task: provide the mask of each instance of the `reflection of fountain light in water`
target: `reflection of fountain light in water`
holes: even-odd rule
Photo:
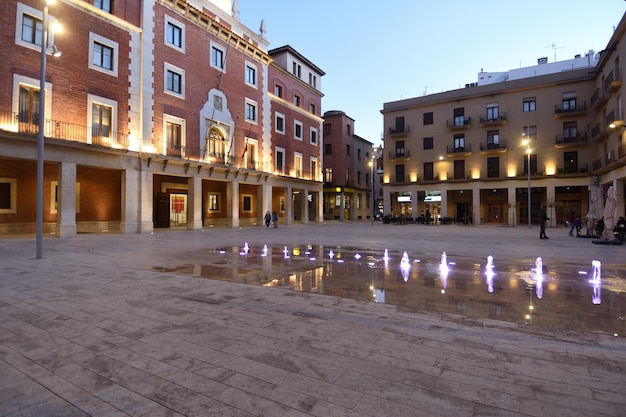
[[[485,268],[485,274],[487,279],[488,289],[489,293],[493,293],[493,280],[495,273],[493,269],[494,267],[493,262],[493,258],[491,255],[487,257],[487,264]]]
[[[331,249],[329,252],[329,259],[333,259],[334,257],[334,253]]]
[[[266,244],[265,246],[264,244],[262,256],[264,257],[267,256],[268,249]]]
[[[356,255],[355,253],[355,259],[360,260],[361,256],[361,255],[357,253]]]
[[[543,294],[543,270],[542,259],[543,258],[539,257],[536,259],[535,268],[535,277],[536,293],[538,298],[541,299]]]
[[[597,305],[601,304],[601,262],[596,260],[592,261],[592,276],[589,282],[593,284],[592,287],[593,288],[592,303]]]
[[[405,282],[407,282],[409,277],[410,268],[411,268],[408,255],[407,252],[404,252],[402,257],[401,260],[400,267],[403,278]]]
[[[283,251],[284,255],[285,260],[286,259],[289,258],[287,246],[285,246]]]
[[[441,292],[444,293],[447,286],[447,279],[449,271],[449,269],[447,261],[447,256],[445,252],[443,252],[441,258],[440,267],[439,265],[441,280],[442,278],[443,288]]]
[[[247,242],[246,241],[243,247],[243,254],[247,255],[248,254],[250,250],[249,246]]]

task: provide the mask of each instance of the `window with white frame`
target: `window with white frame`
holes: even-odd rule
[[[220,193],[213,192],[209,192],[207,198],[207,205],[209,213],[219,213],[221,212],[220,203]]]
[[[294,155],[294,171],[295,176],[299,178],[302,177],[302,162],[303,158],[301,153],[295,152]]]
[[[112,1],[114,0],[94,0],[94,6],[106,12],[111,13],[112,13]]]
[[[25,5],[18,2],[17,7],[15,34],[15,43],[22,46],[35,50],[40,52],[43,39],[43,15],[42,11]],[[54,45],[54,30],[49,30],[48,35],[48,46]],[[48,15],[48,20],[49,28],[53,28],[55,24],[55,19],[53,15]]]
[[[245,115],[246,121],[257,123],[257,103],[254,101],[246,98],[245,103]]]
[[[92,32],[90,32],[89,37],[90,46],[89,55],[89,68],[101,72],[114,76],[118,76],[118,64],[119,44],[116,42],[106,38]]]
[[[276,84],[275,87],[275,95],[280,98],[282,98],[283,94],[283,87],[280,85]]]
[[[165,44],[169,46],[182,52],[185,52],[185,25],[178,21],[166,15],[165,18]]]
[[[181,98],[185,98],[185,72],[183,69],[179,68],[165,62],[164,67],[164,92],[177,96]]]
[[[220,46],[212,42],[210,48],[210,65],[215,68],[221,71],[225,71],[225,49]]]
[[[250,86],[257,87],[257,70],[255,65],[251,63],[247,62],[246,61],[245,70],[245,83]]]
[[[253,204],[253,195],[246,194],[242,194],[242,202],[241,211],[245,213],[250,213],[254,210],[252,210]]]
[[[303,127],[302,122],[296,120],[295,122],[294,120],[294,138],[298,140],[302,140],[303,138]]]
[[[0,178],[0,214],[12,214],[16,213],[17,193],[17,179],[13,178]]]
[[[276,147],[275,150],[275,166],[274,168],[277,173],[285,175],[285,149],[281,147]]]
[[[314,145],[318,145],[318,133],[317,129],[311,127],[310,130],[310,144]]]
[[[245,168],[252,169],[258,169],[258,142],[256,139],[246,138],[246,141],[244,153],[244,160]]]
[[[92,144],[112,145],[117,144],[116,126],[118,105],[116,101],[101,97],[89,94],[88,97],[88,119],[91,123],[91,127],[88,131],[89,135],[86,142]]]
[[[276,112],[275,115],[275,131],[278,133],[285,134],[285,117],[283,114]]]
[[[185,156],[186,138],[186,120],[181,118],[165,114],[163,116],[163,141],[162,152],[165,155],[180,156]]]
[[[318,180],[318,176],[319,166],[318,159],[314,157],[310,157],[310,179],[313,180]]]

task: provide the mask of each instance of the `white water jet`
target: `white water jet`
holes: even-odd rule
[[[543,295],[543,278],[544,280],[543,272],[543,268],[542,259],[543,258],[539,257],[536,259],[535,266],[535,278],[536,294],[539,299],[541,299]]]
[[[247,255],[249,253],[250,249],[250,248],[247,242],[246,241],[243,247],[243,254]]]
[[[485,273],[487,280],[488,287],[488,291],[489,293],[493,293],[494,288],[493,287],[493,280],[495,275],[493,262],[493,258],[491,255],[487,257],[487,263],[485,267]]]
[[[263,257],[267,256],[268,249],[267,245],[264,245],[262,255]]]
[[[284,256],[285,259],[289,258],[287,246],[285,246],[283,250]]]
[[[400,267],[403,278],[405,282],[407,282],[409,278],[409,274],[411,266],[407,252],[404,252],[402,258],[401,257]]]
[[[445,252],[443,252],[441,256],[441,259],[439,267],[441,277],[443,286],[442,293],[445,293],[445,290],[447,286],[447,279],[449,271],[449,267],[447,261],[447,256]]]
[[[593,284],[592,286],[593,290],[592,301],[593,304],[597,305],[601,304],[601,262],[596,260],[592,261],[592,276],[589,282]]]
[[[331,259],[333,259],[335,255],[333,251],[331,249],[329,252],[329,259],[333,260]]]

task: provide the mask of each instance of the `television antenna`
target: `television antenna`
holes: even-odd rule
[[[556,55],[556,50],[559,49],[565,49],[565,47],[557,47],[555,43],[551,43],[553,44],[546,46],[546,48],[552,48],[554,53],[554,62],[558,61],[557,60]]]

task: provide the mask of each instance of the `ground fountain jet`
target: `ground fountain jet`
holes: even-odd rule
[[[285,246],[283,251],[284,255],[285,260],[286,259],[289,258],[287,246]]]
[[[243,247],[243,254],[247,255],[249,253],[250,249],[250,248],[247,242],[246,241]]]
[[[402,258],[401,257],[400,267],[403,278],[405,282],[407,282],[409,278],[409,274],[411,266],[407,252],[404,252]]]
[[[441,257],[440,266],[439,264],[440,275],[442,280],[443,288],[441,292],[444,294],[447,286],[447,279],[449,271],[449,267],[448,265],[446,252],[443,252]]]
[[[262,254],[263,257],[267,256],[268,249],[267,245],[264,245],[263,249]]]
[[[592,276],[589,281],[592,285],[593,290],[592,301],[593,304],[597,305],[601,304],[601,262],[593,259],[592,264]]]
[[[543,295],[543,278],[544,280],[543,271],[542,259],[543,258],[539,257],[536,259],[535,266],[535,278],[536,294],[539,299],[541,299]]]
[[[493,262],[493,258],[491,255],[487,257],[487,263],[485,267],[485,274],[487,279],[488,289],[489,293],[493,293],[494,288],[493,287],[493,279],[495,275]]]
[[[388,264],[389,258],[388,251],[386,248],[384,254],[383,259],[385,264],[385,268],[388,268]]]
[[[331,249],[329,252],[329,259],[333,260],[331,259],[333,259],[335,255],[333,251]]]

